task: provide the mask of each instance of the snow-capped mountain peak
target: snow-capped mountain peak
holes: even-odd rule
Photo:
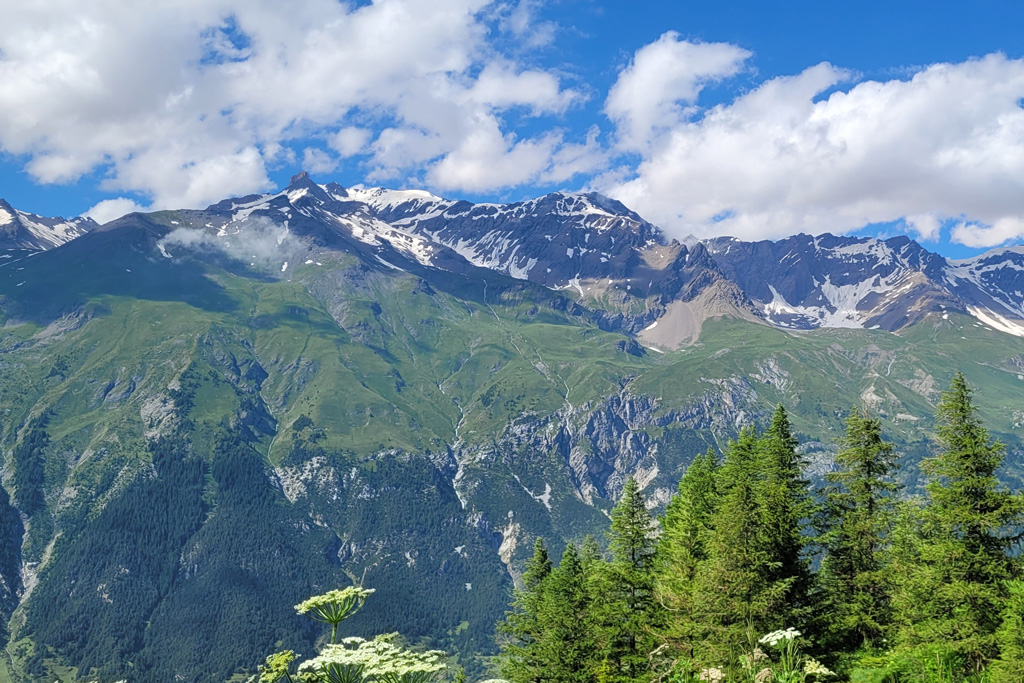
[[[64,244],[98,226],[91,218],[81,217],[70,219],[59,217],[46,217],[18,210],[0,198],[0,249],[13,250],[42,251]]]

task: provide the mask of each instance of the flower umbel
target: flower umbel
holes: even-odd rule
[[[819,677],[833,676],[836,674],[813,658],[808,658],[804,663],[804,673],[808,675],[813,675]]]
[[[333,625],[332,630],[331,642],[336,643],[337,627],[339,623],[359,610],[363,605],[367,597],[374,592],[374,589],[367,589],[356,586],[351,586],[340,590],[332,590],[324,594],[312,597],[295,606],[296,611],[300,614],[304,614],[315,620]]]
[[[391,642],[397,634],[385,634],[368,641],[358,638],[345,638],[343,644],[328,644],[318,657],[303,662],[299,667],[299,673],[317,674],[323,672],[357,670],[379,681],[416,681],[422,683],[435,680],[446,667],[445,661],[446,655],[443,651],[414,652]]]
[[[775,647],[781,644],[785,645],[786,642],[794,640],[802,635],[801,632],[793,628],[774,631],[763,636],[758,642],[761,644],[766,644],[772,647]]]

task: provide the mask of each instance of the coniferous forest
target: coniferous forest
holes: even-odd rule
[[[544,540],[538,538],[507,617],[499,627],[501,674],[514,683],[566,682],[689,681],[990,681],[994,683],[1024,682],[1024,590],[1018,548],[1024,511],[1021,495],[1007,491],[996,479],[1004,451],[979,420],[970,388],[958,373],[937,406],[936,451],[921,465],[926,482],[920,495],[908,495],[896,482],[897,454],[882,432],[880,420],[858,409],[849,414],[834,468],[820,488],[803,477],[799,449],[784,408],[779,406],[764,431],[747,428],[719,456],[710,450],[692,461],[662,517],[656,521],[646,507],[637,482],[631,479],[611,516],[605,553],[592,538],[566,547],[559,561],[552,560]]]
[[[1003,445],[991,439],[972,401],[972,390],[959,372],[937,405],[936,451],[921,466],[927,480],[920,495],[908,495],[897,482],[897,451],[883,436],[880,420],[859,409],[850,413],[833,469],[819,488],[804,478],[799,446],[785,409],[779,405],[765,429],[745,428],[720,457],[711,449],[692,461],[660,520],[649,512],[637,480],[630,478],[611,516],[605,545],[592,537],[567,545],[556,563],[539,537],[497,635],[501,651],[495,666],[510,683],[683,683],[712,682],[1007,683],[1024,681],[1024,586],[1018,549],[1024,512],[1021,495],[1004,489],[995,477],[1003,461]],[[317,656],[302,660],[291,650],[269,656],[254,682],[427,683],[443,680],[467,681],[466,672],[446,665],[444,652],[410,649],[398,633],[370,639],[343,637],[338,625],[361,608],[374,590],[351,587],[311,598],[294,609],[331,629]]]

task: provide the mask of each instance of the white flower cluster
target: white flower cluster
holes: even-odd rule
[[[441,651],[414,652],[397,645],[390,641],[398,634],[386,634],[369,641],[361,638],[351,637],[345,638],[341,644],[326,645],[319,656],[306,661],[299,665],[299,672],[317,673],[333,665],[362,667],[365,674],[379,677],[392,675],[397,676],[419,673],[427,674],[443,671],[446,667],[445,658],[447,654]]]
[[[329,623],[338,623],[361,608],[367,597],[374,592],[374,589],[367,589],[356,586],[352,586],[339,590],[332,590],[324,594],[312,597],[295,606],[297,614],[306,614],[311,618]]]
[[[801,636],[801,632],[793,628],[774,631],[763,636],[758,642],[761,644],[766,644],[773,647],[795,639]]]
[[[804,673],[807,675],[813,675],[821,677],[835,675],[835,673],[813,658],[808,658],[804,664]]]

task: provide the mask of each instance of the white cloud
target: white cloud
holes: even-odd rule
[[[302,165],[305,170],[313,174],[325,174],[334,171],[338,165],[337,160],[332,157],[325,151],[317,148],[306,148],[303,153],[303,160]]]
[[[486,66],[476,79],[468,94],[467,102],[491,109],[499,109],[518,106],[529,106],[535,114],[548,113],[560,113],[583,96],[573,90],[561,90],[559,79],[555,75],[542,71],[533,70],[517,71],[514,65],[506,63],[491,63]]]
[[[482,116],[457,149],[445,156],[430,172],[429,181],[439,187],[455,188],[476,192],[507,182],[512,185],[527,183],[535,179],[548,168],[553,155],[561,142],[561,136],[553,133],[539,139],[516,140],[513,134],[503,135],[494,117]]]
[[[547,21],[538,21],[536,17],[538,9],[541,5],[540,0],[521,0],[514,5],[506,5],[501,8],[501,27],[508,32],[525,47],[532,49],[549,45],[555,40],[558,26],[553,22]]]
[[[767,81],[715,107],[702,105],[708,86],[753,72],[751,53],[733,44],[687,42],[671,31],[636,52],[604,99],[603,111],[614,132],[569,127],[587,98],[587,86],[568,82],[566,70],[537,67],[536,49],[517,52],[523,45],[548,46],[559,28],[543,21],[539,0],[378,0],[360,5],[329,0],[283,3],[266,0],[38,1],[0,5],[0,150],[20,159],[39,182],[64,183],[99,170],[105,190],[147,197],[152,209],[192,207],[269,188],[268,171],[298,163],[323,174],[353,156],[369,182],[427,183],[435,191],[488,192],[517,185],[581,183],[607,192],[674,233],[767,238],[798,232],[849,231],[870,223],[901,221],[922,240],[936,240],[948,229],[953,240],[977,247],[1024,237],[1024,62],[997,54],[957,64],[933,64],[898,80],[858,82],[854,74],[826,63]],[[89,210],[109,217],[129,204],[117,199]]]
[[[943,222],[943,218],[935,214],[918,214],[920,215],[905,216],[904,221],[909,231],[917,235],[918,239],[925,241],[935,241],[939,239]]]
[[[218,237],[203,229],[179,228],[172,231],[159,241],[163,251],[174,259],[180,249],[196,251],[220,251],[232,259],[277,270],[284,261],[294,261],[304,250],[303,244],[288,229],[264,217],[252,217],[244,223],[239,232],[223,237]]]
[[[328,145],[343,157],[347,158],[364,152],[372,136],[372,132],[364,128],[349,126],[341,129],[328,139]]]
[[[1005,217],[988,224],[977,222],[962,222],[953,227],[951,237],[953,241],[969,247],[990,247],[1018,239],[1024,236],[1024,218],[1018,217]]]
[[[797,75],[772,79],[729,103],[682,117],[645,155],[632,177],[604,188],[649,219],[681,235],[731,234],[744,238],[770,238],[798,232],[844,232],[872,223],[904,220],[922,237],[933,239],[943,216],[960,220],[952,239],[974,246],[991,246],[1024,234],[1024,112],[1024,62],[995,54],[958,64],[936,64],[916,72],[910,80],[868,81],[842,88],[852,75],[825,63],[814,66]],[[647,103],[652,112],[645,120],[664,121],[660,102]],[[634,131],[657,129],[654,125],[629,128]]]
[[[344,157],[369,151],[369,171],[386,178],[402,177],[441,161],[455,166],[483,116],[503,125],[502,112],[523,107],[532,115],[558,115],[582,97],[550,72],[522,66],[493,46],[493,23],[505,21],[512,31],[549,30],[537,21],[532,2],[495,15],[488,0],[381,0],[361,6],[329,0],[285,4],[268,0],[99,0],[87,3],[38,0],[0,5],[0,111],[0,150],[25,158],[26,169],[40,182],[69,182],[99,168],[106,172],[108,189],[134,191],[153,197],[154,208],[200,206],[224,197],[267,188],[267,165],[295,159],[296,145],[306,161],[320,169],[328,169],[327,152],[305,152],[309,139],[323,139]],[[522,175],[508,166],[509,176],[491,172],[486,190],[506,186]],[[542,130],[532,138],[519,137],[523,149],[549,146],[550,135]],[[370,129],[391,128],[370,147]]]
[[[638,50],[630,64],[621,71],[606,100],[605,112],[616,125],[620,144],[624,149],[640,151],[647,149],[661,135],[680,123],[688,110],[684,105],[692,105],[706,84],[737,74],[751,53],[734,45],[723,43],[697,43],[681,40],[677,33],[671,31],[664,34],[656,41]]]
[[[119,197],[118,198],[103,200],[92,207],[81,215],[91,218],[99,224],[103,224],[114,220],[130,213],[148,210],[129,198]]]

